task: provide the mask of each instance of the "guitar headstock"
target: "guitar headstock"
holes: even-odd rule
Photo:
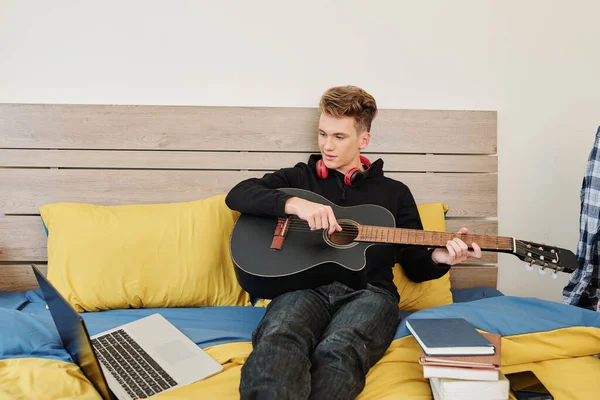
[[[514,251],[516,256],[531,266],[536,265],[540,268],[540,272],[544,271],[548,269],[558,272],[573,273],[577,268],[577,260],[575,255],[572,251],[565,249],[544,244],[519,240],[515,240],[515,247]]]

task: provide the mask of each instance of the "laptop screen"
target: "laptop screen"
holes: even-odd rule
[[[60,294],[39,270],[35,265],[32,265],[38,283],[62,341],[63,345],[74,361],[80,368],[85,376],[87,377],[104,399],[110,399],[114,398],[111,394],[102,371],[92,348],[88,333],[86,329],[82,318],[79,314]]]

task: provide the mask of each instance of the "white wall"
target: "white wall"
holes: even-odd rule
[[[498,110],[499,196],[500,235],[536,240],[574,249],[578,238],[579,187],[595,131],[600,122],[600,24],[595,20],[600,13],[600,2],[577,0],[554,2],[539,0],[370,1],[267,1],[162,1],[154,0],[81,2],[64,0],[40,1],[0,0],[0,102],[305,106],[315,106],[321,93],[329,86],[354,83],[372,92],[381,108],[477,109]],[[567,277],[563,275],[557,280],[525,272],[516,257],[500,256],[499,288],[506,293],[558,300]]]
[[[499,113],[498,151],[499,155],[499,213],[501,233],[569,248],[575,252],[579,235],[579,194],[587,160],[600,119],[600,24],[597,17],[600,12],[600,1],[510,1],[496,8],[495,18],[496,22],[497,86],[495,102]],[[562,273],[555,282],[551,277],[523,272],[522,264],[509,255],[500,258],[499,288],[507,294],[535,296],[560,301],[562,289],[568,280],[568,276]]]

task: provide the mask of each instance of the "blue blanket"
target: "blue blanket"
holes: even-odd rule
[[[537,299],[506,296],[494,296],[420,311],[406,316],[398,327],[395,339],[410,335],[405,323],[407,319],[416,318],[455,317],[465,318],[478,329],[507,336],[528,333],[541,332],[576,326],[600,328],[600,313],[562,304]],[[230,307],[171,308],[112,310],[82,314],[90,336],[154,313],[160,313],[199,346],[203,348],[226,343],[251,341],[252,333],[266,311],[263,307]],[[71,360],[63,347],[51,317],[39,292],[35,290],[24,293],[2,293],[0,297],[0,319],[2,326],[0,333],[0,359],[34,357],[57,359],[67,361]]]

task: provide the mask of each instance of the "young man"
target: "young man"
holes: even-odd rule
[[[367,288],[356,290],[336,281],[319,287],[285,293],[274,298],[267,307],[266,313],[253,334],[253,350],[242,369],[240,387],[241,399],[353,399],[364,389],[366,373],[382,356],[392,341],[400,321],[398,307],[399,297],[393,281],[394,262],[400,262],[410,280],[418,282],[439,278],[448,272],[450,266],[463,261],[469,256],[480,257],[482,252],[477,244],[472,244],[472,252],[461,239],[453,239],[445,248],[429,249],[421,247],[392,245],[371,247],[367,253]],[[362,89],[354,87],[335,87],[326,91],[321,98],[318,137],[320,155],[312,155],[307,162],[240,182],[229,193],[226,199],[227,206],[243,213],[270,216],[296,215],[307,222],[312,230],[326,229],[331,233],[342,230],[331,208],[283,193],[276,188],[292,187],[310,190],[341,206],[376,204],[387,208],[395,217],[397,227],[423,229],[415,201],[408,187],[383,175],[381,159],[371,164],[359,154],[369,145],[371,124],[378,111],[374,98]],[[366,173],[351,181],[348,172],[354,168]]]

